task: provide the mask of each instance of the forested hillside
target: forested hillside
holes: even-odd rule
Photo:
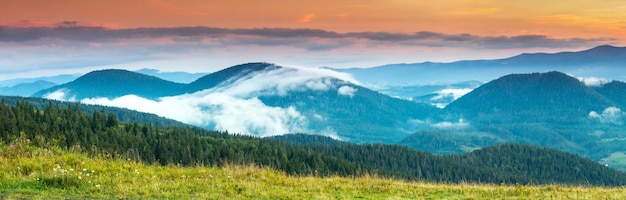
[[[80,104],[61,101],[29,97],[18,97],[0,96],[0,98],[6,105],[15,105],[19,102],[26,102],[31,105],[36,109],[43,109],[51,106],[57,109],[72,109],[81,111],[87,113],[102,112],[106,114],[114,114],[122,122],[150,123],[157,126],[188,126],[181,122],[166,118],[153,114],[140,112],[122,108],[98,105],[84,104]]]
[[[377,144],[358,145],[354,144],[316,144],[300,145],[267,138],[263,139],[254,137],[228,134],[190,127],[162,127],[149,124],[119,122],[115,115],[97,111],[89,114],[76,109],[77,105],[64,108],[51,103],[40,109],[26,102],[18,101],[12,106],[0,102],[0,139],[6,144],[12,144],[18,141],[24,141],[40,147],[58,147],[80,151],[90,155],[105,155],[109,157],[129,159],[147,163],[156,163],[164,165],[175,164],[186,166],[202,165],[221,166],[228,164],[247,165],[252,164],[281,170],[293,175],[328,175],[357,176],[371,174],[408,180],[419,180],[435,182],[470,182],[519,184],[536,183],[550,183],[584,185],[626,185],[626,175],[622,173],[581,157],[549,149],[512,144],[490,148],[470,154],[459,156],[438,156],[401,146]]]

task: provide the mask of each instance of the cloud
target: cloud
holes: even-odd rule
[[[450,97],[450,96],[455,100],[459,98],[472,91],[474,89],[472,88],[445,88],[447,89],[443,89],[436,92],[438,95],[431,98],[431,100],[437,100],[441,99],[445,97]]]
[[[92,98],[82,99],[81,103],[95,104],[120,107],[151,113],[181,121],[182,122],[213,129],[237,133],[254,135],[263,137],[291,133],[302,133],[311,132],[308,128],[309,120],[323,120],[323,116],[307,118],[293,106],[286,107],[268,106],[257,97],[267,95],[286,95],[290,92],[306,90],[330,90],[339,87],[332,79],[339,78],[345,81],[351,81],[351,77],[345,74],[323,69],[304,68],[295,66],[290,67],[275,68],[248,74],[235,80],[231,80],[226,84],[217,86],[213,88],[193,93],[160,98],[156,100],[151,100],[133,95],[128,95],[114,99],[102,98]],[[327,128],[322,134],[340,139],[335,132]],[[65,96],[62,90],[55,96],[61,99]]]
[[[472,91],[474,89],[472,88],[445,88],[447,89],[443,89],[436,92],[437,95],[432,97],[430,100],[432,105],[433,105],[439,108],[443,108],[453,101],[458,99],[459,98]]]
[[[63,101],[76,101],[76,99],[74,96],[70,97],[67,96],[68,91],[69,92],[66,88],[62,88],[50,93],[44,94],[43,97],[44,98],[56,100]]]
[[[462,129],[467,128],[470,124],[463,119],[459,119],[458,122],[449,122],[447,121],[435,123],[430,126],[441,129]]]
[[[601,78],[593,77],[579,77],[577,78],[587,86],[594,87],[602,86],[604,84],[608,83],[609,81],[605,79]]]
[[[341,86],[337,91],[339,95],[342,95],[352,97],[354,96],[357,90],[358,89],[348,86]]]
[[[411,33],[375,32],[352,32],[342,33],[317,29],[258,28],[243,28],[235,29],[208,27],[183,27],[161,28],[142,28],[112,29],[103,25],[98,25],[73,21],[58,23],[55,27],[43,26],[26,27],[22,26],[11,26],[7,23],[0,27],[1,41],[8,42],[22,42],[47,39],[55,39],[71,41],[92,41],[133,40],[145,38],[178,37],[188,38],[193,37],[220,39],[225,40],[246,38],[247,39],[255,39],[259,45],[268,38],[286,39],[290,38],[307,39],[363,40],[374,42],[401,42],[407,45],[419,45],[435,47],[445,46],[450,47],[461,47],[491,49],[534,48],[547,48],[584,47],[592,45],[601,44],[617,40],[613,38],[552,38],[546,35],[489,36],[481,36],[469,34],[452,34],[424,31]],[[299,19],[300,22],[310,22],[316,14],[308,14]]]
[[[457,130],[469,128],[471,124],[462,118],[460,118],[457,122],[445,121],[434,122],[429,120],[425,120],[413,119],[409,120],[409,123],[412,123],[413,125],[417,125],[417,127],[423,127],[419,129],[422,129],[428,127],[438,129],[453,129]]]
[[[625,113],[621,111],[621,109],[614,107],[608,107],[600,114],[594,111],[592,111],[588,114],[589,118],[598,120],[602,123],[613,124],[620,125],[624,122],[622,122],[622,118],[624,117]]]
[[[257,98],[244,99],[238,98],[222,93],[213,93],[207,94],[197,93],[195,94],[185,95],[163,98],[157,101],[149,100],[133,95],[129,95],[113,99],[102,98],[84,99],[81,102],[89,104],[95,104],[129,108],[135,110],[152,113],[181,121],[187,123],[204,127],[235,133],[255,135],[261,137],[291,133],[306,132],[307,120],[293,107],[284,108],[268,106],[264,104]]]
[[[312,21],[316,16],[315,14],[307,14],[297,19],[298,22],[303,23],[307,23]]]
[[[153,68],[175,70],[183,70],[195,72],[210,72],[241,63],[263,61],[298,64],[320,67],[368,67],[393,63],[428,61],[451,61],[481,57],[508,56],[522,52],[527,48],[537,52],[537,48],[557,49],[584,48],[615,42],[615,38],[555,38],[545,35],[483,36],[468,34],[454,34],[426,31],[411,33],[383,32],[337,32],[319,29],[265,28],[170,27],[132,28],[120,28],[113,25],[91,23],[75,21],[66,21],[57,23],[20,21],[11,23],[5,22],[0,23],[0,79],[9,79],[20,76],[50,75],[61,73],[84,73],[95,69],[112,68]]]

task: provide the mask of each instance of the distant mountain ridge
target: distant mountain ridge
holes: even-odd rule
[[[574,52],[546,53],[526,53],[504,59],[484,60],[469,60],[446,63],[429,62],[406,64],[392,64],[369,68],[333,69],[337,71],[353,74],[355,78],[363,83],[377,85],[398,85],[429,84],[437,82],[446,82],[451,83],[472,80],[486,82],[508,74],[559,71],[569,74],[586,77],[601,77],[609,79],[624,80],[626,72],[626,47],[619,47],[604,45],[582,51]]]
[[[30,83],[21,83],[13,86],[1,87],[0,88],[0,95],[11,96],[20,96],[27,97],[32,95],[37,92],[57,85],[57,84],[48,81],[42,80],[37,80],[37,81]]]
[[[61,74],[61,75],[30,78],[21,78],[5,80],[0,81],[0,95],[8,95],[29,96],[41,90],[49,88],[53,86],[70,82],[82,76],[81,74]],[[133,71],[135,72],[151,76],[155,76],[168,81],[179,83],[188,83],[201,77],[208,73],[170,72],[164,72],[154,69],[144,68],[139,70]],[[54,83],[52,84],[41,84],[43,83]]]

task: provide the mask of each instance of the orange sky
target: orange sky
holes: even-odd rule
[[[437,0],[425,1],[403,0],[315,0],[274,0],[254,1],[232,0],[223,1],[199,0],[0,0],[0,79],[56,73],[84,72],[95,69],[110,68],[155,68],[163,70],[182,70],[200,72],[209,72],[241,63],[259,61],[317,67],[370,67],[394,63],[411,63],[428,61],[449,62],[458,60],[503,58],[529,52],[577,51],[600,45],[626,46],[626,1],[618,0],[585,1],[581,0],[504,1],[486,0]],[[206,29],[185,29],[198,26]],[[146,27],[151,29],[135,29],[139,27]]]
[[[41,0],[2,0],[0,11],[0,20],[7,21],[27,20],[32,21],[78,21],[102,24],[117,27],[154,27],[205,26],[227,28],[279,27],[284,28],[311,28],[342,32],[367,31],[406,32],[429,31],[451,33],[467,33],[479,35],[500,35],[543,34],[558,37],[611,37],[624,39],[626,32],[626,1],[616,0],[589,1],[585,0],[555,1],[490,1],[486,0],[462,1],[439,0],[433,1],[390,0],[386,1],[368,0],[357,0],[331,1],[327,0],[307,1],[270,0],[262,1],[248,1],[234,0],[224,1],[190,0],[57,0],[53,1]]]

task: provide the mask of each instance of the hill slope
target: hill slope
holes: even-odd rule
[[[439,156],[396,145],[372,144],[361,145],[351,144],[325,145],[296,145],[275,140],[226,134],[189,127],[156,127],[149,124],[125,123],[118,123],[113,115],[106,115],[100,112],[86,114],[76,110],[47,107],[34,113],[32,105],[21,102],[14,106],[0,105],[0,140],[5,144],[13,144],[13,152],[31,149],[29,145],[44,148],[73,150],[91,155],[106,155],[110,158],[127,159],[151,164],[193,166],[201,165],[218,166],[254,164],[258,166],[274,168],[293,175],[350,176],[376,175],[407,180],[419,180],[433,182],[461,182],[523,184],[537,183],[546,184],[556,184],[616,186],[626,185],[626,174],[604,166],[582,157],[549,149],[515,144],[500,145],[460,156]],[[15,174],[29,175],[28,171]],[[13,156],[14,152],[0,156]],[[35,170],[29,166],[23,170]],[[68,164],[60,163],[64,168]],[[74,160],[75,164],[81,163]]]
[[[612,82],[605,84],[602,85],[598,87],[594,87],[595,90],[599,93],[616,103],[617,103],[622,110],[626,110],[626,83],[619,81],[612,81]]]
[[[63,98],[80,100],[86,98],[95,98],[99,97],[112,98],[133,94],[144,98],[153,99],[160,97],[175,95],[179,92],[183,85],[178,83],[163,80],[158,78],[124,70],[116,70],[112,69],[108,70],[94,71],[84,75],[73,81],[44,90],[38,92],[32,96],[38,97],[55,96]]]
[[[584,85],[581,81],[560,72],[550,72],[546,73],[520,74],[507,75],[483,85],[448,105],[440,117],[444,119],[461,117],[469,124],[464,129],[442,130],[424,133],[419,132],[403,140],[401,144],[421,149],[438,147],[434,152],[449,152],[456,153],[479,148],[501,142],[516,142],[548,147],[582,155],[603,163],[614,162],[613,167],[622,169],[626,166],[619,161],[620,157],[610,157],[625,151],[623,118],[624,114],[620,109],[621,82],[616,82],[599,87],[592,87]],[[433,140],[429,143],[427,137]]]
[[[508,115],[512,117],[497,119],[503,123],[520,122],[557,122],[561,123],[572,122],[579,122],[587,117],[590,111],[602,110],[615,104],[611,101],[575,78],[559,72],[550,72],[546,73],[520,74],[508,75],[485,84],[475,89],[447,106],[445,110],[462,114],[470,119],[480,115]]]
[[[37,92],[57,85],[57,84],[47,81],[41,80],[37,80],[37,81],[30,83],[21,83],[13,86],[1,87],[0,88],[0,95],[7,96],[20,96],[27,97],[32,95]]]
[[[247,199],[251,198],[272,199],[399,199],[495,199],[504,198],[527,199],[548,199],[556,197],[583,199],[600,199],[607,198],[622,199],[626,198],[626,190],[620,187],[609,188],[605,187],[542,185],[515,185],[505,186],[497,184],[436,184],[425,182],[409,182],[372,176],[358,177],[316,177],[311,175],[301,176],[292,176],[280,171],[252,166],[233,165],[226,167],[185,167],[176,165],[166,166],[151,165],[124,160],[114,160],[89,157],[82,154],[54,149],[46,150],[38,148],[18,146],[20,151],[16,153],[6,145],[0,144],[0,170],[7,173],[0,180],[0,189],[1,197],[9,199],[97,199],[129,198],[134,199]],[[82,170],[71,171],[68,169],[85,169],[90,176],[84,176]],[[64,178],[54,177],[63,173],[65,169]],[[25,174],[26,169],[30,169],[31,174]],[[33,173],[38,177],[33,180]]]

